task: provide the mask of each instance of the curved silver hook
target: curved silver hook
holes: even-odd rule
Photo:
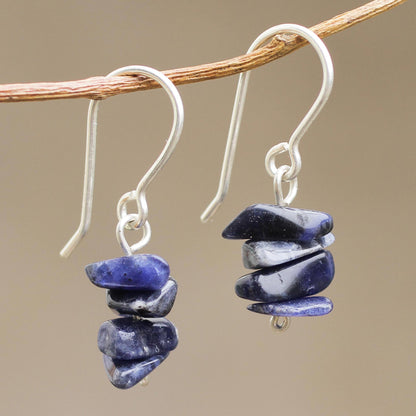
[[[138,205],[139,215],[138,221],[142,224],[146,222],[148,211],[145,193],[148,187],[158,173],[170,157],[180,137],[183,128],[184,114],[183,104],[179,93],[176,87],[164,74],[157,70],[149,67],[136,65],[119,68],[113,71],[106,76],[108,77],[120,75],[127,73],[136,73],[148,76],[159,83],[169,96],[173,109],[174,117],[171,131],[162,152],[141,180],[136,190],[137,196],[136,200]],[[84,182],[81,217],[78,229],[66,244],[59,254],[67,259],[89,229],[91,220],[93,197],[95,165],[96,149],[97,123],[97,117],[99,102],[98,100],[91,100],[89,106],[87,124],[86,151]]]
[[[284,177],[284,181],[290,181],[296,177],[301,167],[301,160],[298,148],[301,139],[326,102],[331,91],[334,77],[332,61],[329,53],[325,45],[319,37],[309,29],[299,25],[293,24],[282,24],[268,29],[258,36],[246,53],[250,53],[261,47],[273,37],[281,33],[291,33],[299,35],[305,38],[314,48],[317,52],[321,62],[323,70],[323,80],[321,89],[315,101],[292,135],[289,141],[289,153],[292,164],[290,168],[286,173]],[[251,70],[241,74],[240,73],[233,110],[227,140],[219,185],[216,195],[201,216],[201,221],[206,222],[212,217],[225,198],[228,191],[233,163],[238,139],[239,132],[246,96],[249,78]]]

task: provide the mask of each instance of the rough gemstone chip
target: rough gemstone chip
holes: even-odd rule
[[[140,254],[124,257],[111,259],[87,265],[85,269],[88,276],[92,283],[100,287],[110,289],[139,290],[158,290],[162,288],[168,280],[170,271],[168,263],[159,256],[147,254]]]
[[[243,263],[246,268],[255,269],[274,266],[288,262],[311,254],[321,250],[325,247],[333,243],[335,239],[332,233],[330,233],[324,236],[305,244],[300,244],[296,242],[286,241],[254,241],[250,240],[244,243],[242,247],[242,253]]]
[[[334,234],[330,233],[327,234],[321,237],[319,237],[315,240],[324,248],[325,248],[331,245],[335,242],[335,238]]]
[[[163,362],[167,357],[169,353],[162,355],[156,355],[152,357],[140,360],[117,360],[105,355],[103,355],[104,364],[107,375],[111,383],[116,387],[122,389],[127,389],[132,387],[138,383]]]
[[[331,282],[333,278],[335,269],[332,254],[328,251],[321,251],[309,256],[281,265],[262,269],[246,275],[242,277],[236,282],[235,291],[238,296],[249,300],[264,302],[279,302],[304,297],[318,293],[326,288]]]
[[[178,341],[176,328],[171,322],[166,319],[139,319],[132,317],[124,317],[104,322],[99,329],[98,338],[98,347],[102,353],[116,359],[125,360],[131,360],[147,358],[155,355],[164,354],[176,348]]]
[[[333,305],[330,299],[318,296],[316,297],[308,297],[281,302],[269,303],[258,303],[247,306],[247,309],[251,311],[263,314],[286,317],[307,316],[318,316],[325,315],[331,312],[333,308]]]
[[[107,303],[110,308],[121,314],[134,315],[145,317],[162,317],[168,314],[172,308],[177,294],[177,284],[175,280],[170,277],[167,282],[160,290],[154,291],[135,291],[129,290],[111,289],[107,291]]]
[[[314,239],[329,233],[333,227],[333,221],[330,215],[322,212],[292,208],[284,207],[275,205],[257,204],[248,207],[237,216],[225,229],[222,234],[223,238],[236,239],[248,239],[260,241],[265,240],[271,240],[294,241],[301,243],[308,243]]]

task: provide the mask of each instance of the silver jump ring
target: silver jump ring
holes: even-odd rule
[[[285,175],[291,168],[287,165],[283,165],[278,168],[274,177],[273,186],[274,184],[274,190],[276,198],[276,203],[281,206],[287,206],[293,201],[296,196],[298,189],[298,181],[296,177],[293,179],[287,182],[289,185],[289,190],[285,198],[283,192],[283,184]]]
[[[150,240],[151,236],[151,229],[150,225],[148,221],[145,222],[143,226],[143,235],[140,241],[132,245],[129,245],[126,239],[125,234],[125,230],[127,229],[129,223],[136,223],[139,218],[139,214],[129,214],[124,217],[120,219],[117,225],[116,230],[116,234],[117,240],[123,250],[128,257],[134,254],[146,245],[147,245]]]
[[[270,320],[270,324],[272,327],[274,329],[282,332],[287,330],[289,328],[291,321],[289,317],[276,316],[272,316]]]
[[[289,151],[289,143],[287,142],[282,142],[272,147],[267,153],[265,159],[265,167],[268,174],[273,178],[275,177],[278,171],[275,160],[276,156]]]

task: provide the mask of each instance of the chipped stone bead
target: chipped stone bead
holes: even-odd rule
[[[278,265],[309,255],[321,250],[334,242],[335,239],[332,233],[326,235],[308,243],[302,244],[296,242],[286,241],[247,241],[242,247],[242,253],[243,263],[246,268],[252,269],[256,269]]]
[[[246,275],[240,278],[237,282],[235,288],[236,294],[240,297],[254,301],[267,302],[279,302],[294,299],[311,295],[318,293],[326,288],[331,282],[335,272],[333,259],[330,251],[321,251],[309,256],[281,265],[262,269]]]
[[[331,312],[333,308],[333,305],[331,300],[325,297],[316,296],[318,297],[308,297],[281,302],[267,303],[258,303],[250,305],[246,308],[249,310],[258,313],[276,316],[289,317],[318,316],[325,315]]]
[[[124,257],[111,259],[87,265],[85,269],[88,276],[92,283],[100,287],[110,289],[139,290],[159,290],[165,285],[169,277],[170,270],[168,263],[159,256],[147,254],[140,254]]]
[[[176,348],[178,341],[176,329],[172,323],[166,319],[139,319],[132,317],[124,317],[104,322],[99,329],[98,338],[98,347],[102,353],[116,359],[123,360],[131,360],[147,358],[155,355],[164,354]]]
[[[316,241],[324,248],[325,248],[331,245],[335,242],[335,238],[334,234],[330,233],[327,234],[321,237],[316,238]]]
[[[104,364],[107,375],[111,383],[116,387],[120,389],[127,389],[132,387],[138,383],[163,362],[167,357],[169,353],[166,353],[139,360],[120,360],[114,359],[106,355],[103,355]]]
[[[107,291],[107,303],[109,307],[120,314],[135,315],[146,317],[162,317],[168,314],[172,308],[177,294],[177,284],[175,280],[170,277],[167,282],[160,290],[154,291],[130,291],[115,289],[111,289]]]
[[[223,238],[236,239],[248,239],[260,241],[267,240],[295,241],[299,243],[308,243],[317,238],[327,234],[332,230],[333,226],[332,217],[328,214],[322,212],[292,208],[275,205],[261,204],[257,204],[248,207],[237,216],[225,229],[222,234]]]

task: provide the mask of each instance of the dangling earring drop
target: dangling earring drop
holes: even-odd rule
[[[334,265],[332,255],[325,248],[334,242],[332,217],[325,213],[288,207],[295,197],[298,189],[297,177],[301,168],[301,159],[299,151],[299,142],[328,99],[333,83],[333,67],[330,55],[325,45],[317,35],[307,28],[293,24],[284,24],[270,28],[259,35],[247,52],[252,52],[262,46],[277,34],[290,33],[302,36],[314,47],[318,54],[323,68],[323,83],[318,97],[289,140],[272,147],[267,154],[265,162],[267,171],[272,178],[277,205],[258,204],[248,207],[233,220],[223,231],[222,237],[232,239],[246,239],[242,252],[245,267],[259,270],[241,277],[236,283],[236,294],[243,298],[258,302],[248,306],[251,311],[272,316],[271,323],[274,328],[284,330],[289,326],[289,316],[317,316],[329,313],[333,307],[332,302],[327,298],[319,296],[312,296],[324,290],[332,281],[334,274]],[[215,197],[201,216],[201,220],[205,222],[209,220],[223,201],[228,190],[250,72],[240,74],[234,105],[218,191]],[[276,166],[275,157],[286,152],[290,155],[291,165]],[[289,185],[288,195],[284,196],[283,182]]]
[[[151,235],[146,197],[146,190],[156,175],[160,171],[171,155],[180,137],[183,128],[184,114],[182,100],[174,84],[164,75],[155,69],[143,66],[127,66],[111,72],[108,77],[131,73],[136,73],[145,75],[157,81],[167,93],[172,104],[174,115],[173,124],[170,135],[160,155],[138,184],[137,188],[123,195],[117,205],[118,224],[116,230],[117,239],[126,256],[86,265],[86,272],[92,283],[99,287],[107,289],[107,302],[109,307],[123,316],[106,322],[99,328],[98,339],[98,347],[104,355],[104,364],[109,379],[114,386],[125,389],[146,381],[146,376],[167,358],[171,350],[176,348],[178,341],[176,327],[164,317],[172,308],[177,292],[177,285],[174,279],[170,277],[170,269],[166,261],[156,255],[136,253],[149,242]],[[63,257],[68,257],[87,231],[90,224],[92,207],[95,163],[98,101],[92,99],[89,104],[84,185],[81,219],[78,229],[59,254]],[[140,241],[132,245],[128,244],[124,234],[126,230],[142,230],[143,235]],[[126,205],[130,202],[137,204],[137,213],[128,213]]]

